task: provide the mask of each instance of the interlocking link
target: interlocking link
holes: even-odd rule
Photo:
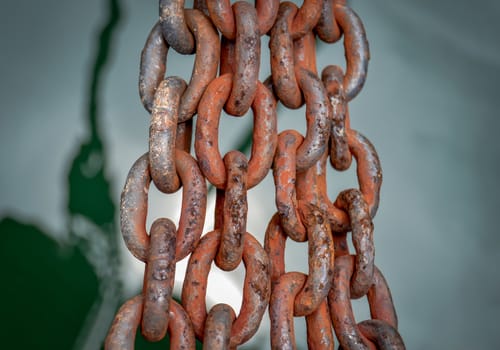
[[[234,349],[248,341],[257,332],[267,307],[270,315],[270,345],[272,349],[297,349],[293,317],[305,317],[308,349],[334,349],[334,331],[342,350],[404,349],[392,297],[386,281],[375,265],[374,229],[373,220],[378,209],[382,179],[381,165],[374,147],[368,139],[350,126],[349,102],[357,96],[365,83],[370,54],[363,22],[344,0],[304,0],[300,7],[290,2],[274,0],[236,1],[194,0],[193,9],[184,8],[184,0],[159,0],[160,18],[151,31],[142,50],[139,77],[139,96],[150,115],[149,150],[133,164],[123,189],[120,206],[121,231],[126,246],[135,257],[145,263],[142,293],[124,303],[116,315],[105,342],[105,349],[133,349],[138,326],[147,341],[159,341],[169,334],[171,349],[196,349],[195,339],[201,340],[204,349]],[[247,230],[249,204],[247,193],[264,180],[272,167],[277,212],[270,219],[264,237],[264,247]],[[242,263],[245,270],[241,307],[238,316],[229,304],[217,304],[207,311],[207,287],[212,263],[229,275]],[[219,126],[223,110],[232,117],[244,116],[251,107],[253,114],[250,157],[245,156],[246,150],[233,149],[222,155],[219,148]],[[182,189],[182,202],[178,224],[170,220],[168,211],[147,230],[148,194],[151,182],[161,193],[170,194]],[[330,45],[343,38],[346,61],[344,68],[332,61],[318,73],[316,52],[317,38]],[[169,47],[182,54],[195,54],[194,65],[189,83],[173,75],[166,76]],[[305,135],[293,130],[278,131],[278,101],[286,108],[297,109],[305,104]],[[285,259],[287,238],[308,246],[307,273],[288,271]],[[342,190],[331,200],[328,186],[335,174],[328,171],[329,162],[334,171],[349,170],[355,158],[358,188]],[[207,210],[207,180],[215,188],[214,228],[202,236]],[[269,34],[270,78],[260,82],[261,37]],[[182,288],[181,305],[173,299],[176,263],[189,256]],[[368,301],[371,319],[357,321],[350,301],[365,296]],[[354,251],[350,251],[348,239],[352,240]],[[194,152],[190,149],[194,135]]]

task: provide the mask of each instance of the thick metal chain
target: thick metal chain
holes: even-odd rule
[[[172,349],[195,349],[195,339],[202,341],[205,349],[233,349],[249,340],[256,332],[268,307],[271,324],[271,349],[295,349],[293,317],[306,317],[308,347],[312,349],[334,349],[333,329],[342,349],[405,349],[397,328],[397,318],[387,283],[374,263],[373,222],[378,206],[382,175],[379,159],[373,146],[365,136],[350,127],[348,104],[359,93],[365,82],[369,57],[368,44],[362,22],[344,0],[305,0],[300,8],[290,2],[256,0],[254,6],[242,0],[230,5],[229,0],[194,1],[194,9],[184,8],[184,0],[159,0],[160,20],[151,30],[141,56],[139,91],[143,105],[151,115],[149,152],[140,157],[130,170],[121,198],[121,229],[125,243],[134,256],[146,264],[143,292],[125,303],[118,312],[106,340],[106,349],[133,349],[137,327],[141,324],[142,335],[149,341],[159,341],[169,332]],[[219,304],[207,311],[206,300],[207,283],[212,262],[225,271],[232,271],[243,262],[246,270],[241,310],[238,316],[229,305]],[[247,191],[259,184],[272,168],[277,211],[270,220],[263,245],[247,230]],[[223,109],[231,116],[242,116],[251,108],[253,113],[253,141],[250,159],[235,149],[221,156],[218,144],[219,120]],[[157,219],[147,231],[148,190],[151,182],[166,195],[183,188],[181,215],[177,226],[167,218]],[[328,157],[334,170],[343,171],[351,167],[352,157],[356,160],[359,188],[342,191],[333,202],[328,198],[326,169]],[[334,43],[344,37],[346,71],[337,65],[326,66],[319,77],[316,65],[315,40]],[[285,271],[285,246],[287,238],[308,244],[309,274]],[[190,83],[172,75],[165,78],[168,50],[170,46],[179,53],[196,55]],[[278,133],[277,100],[292,110],[305,105],[306,135],[290,129]],[[271,76],[263,83],[259,82],[261,35],[270,35]],[[207,205],[207,181],[217,189],[214,229],[202,236]],[[189,256],[180,305],[172,299],[176,263]],[[351,300],[367,296],[372,320],[357,322],[353,314]],[[195,114],[194,157],[191,151],[192,125]],[[351,254],[346,240],[350,231],[355,252]]]

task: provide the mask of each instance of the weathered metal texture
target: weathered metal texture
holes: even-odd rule
[[[300,8],[289,2],[256,0],[254,6],[241,0],[231,6],[230,1],[194,0],[193,9],[185,9],[183,0],[160,0],[160,20],[151,30],[141,55],[139,91],[143,106],[152,114],[149,141],[149,152],[137,160],[130,171],[122,193],[120,212],[121,231],[127,247],[134,256],[146,263],[142,294],[126,302],[118,312],[106,340],[105,349],[133,349],[137,327],[142,320],[142,333],[147,340],[158,341],[169,331],[172,349],[195,349],[195,336],[204,342],[203,349],[234,349],[254,336],[268,305],[271,322],[271,348],[276,349],[296,349],[293,317],[305,316],[309,349],[334,349],[333,326],[342,349],[405,349],[397,328],[397,318],[390,291],[382,274],[374,265],[373,219],[378,209],[382,174],[377,153],[368,139],[350,127],[348,104],[361,90],[365,82],[369,57],[368,44],[362,22],[345,0],[305,0]],[[247,231],[247,191],[263,180],[272,166],[275,184],[277,212],[268,223],[263,246]],[[206,300],[208,276],[213,261],[221,270],[230,271],[238,267],[242,260],[246,271],[241,309],[238,317],[226,303],[214,306],[207,315]],[[218,146],[220,117],[223,109],[232,116],[243,116],[251,106],[253,114],[252,148],[250,158],[232,149],[223,158]],[[173,193],[182,186],[182,207],[177,231],[170,219],[160,218],[153,222],[149,236],[146,229],[149,185],[152,180],[163,193]],[[316,61],[316,37],[332,44],[343,36],[347,71],[336,65],[326,66],[319,79]],[[329,198],[327,184],[327,161],[338,171],[348,170],[355,157],[359,189],[342,190],[333,203]],[[197,52],[189,85],[177,77],[165,77],[169,45],[182,54]],[[305,105],[306,132],[305,137],[292,129],[277,133],[277,99],[290,109]],[[285,271],[286,238],[308,243],[308,274]],[[271,75],[263,84],[259,80],[261,35],[270,32]],[[171,298],[176,262],[190,255],[182,290],[182,307]],[[201,237],[207,206],[207,179],[215,188],[214,230]],[[371,319],[357,323],[352,312],[351,300],[367,295]],[[197,113],[194,147],[197,159],[191,156],[192,123]],[[350,230],[356,255],[350,255],[347,237]]]
[[[152,110],[149,137],[149,153],[150,173],[155,186],[161,191],[165,193],[172,193],[178,190],[180,186],[180,182],[175,165],[176,136],[178,116],[178,110],[180,98],[186,87],[186,83],[181,78],[175,77],[169,77],[160,83],[156,91]]]
[[[146,153],[136,161],[129,173],[122,193],[120,209],[121,232],[128,249],[137,259],[146,262],[149,246],[149,237],[146,230],[146,225],[148,193],[151,180],[149,169],[148,153]],[[176,260],[180,260],[191,252],[195,247],[203,229],[206,210],[206,201],[207,191],[206,184],[195,160],[188,154],[180,150],[176,150],[176,163],[183,185],[183,194],[181,214],[177,236]]]
[[[234,70],[233,81],[230,95],[225,105],[225,110],[230,114],[236,116],[241,116],[247,112],[253,102],[257,88],[258,79],[260,64],[260,35],[257,20],[257,16],[255,8],[249,4],[243,1],[239,1],[232,5],[236,20],[236,35],[234,51]]]
[[[328,307],[327,299],[325,298],[314,312],[307,316],[306,317],[307,339],[308,349],[313,350],[334,350],[334,340],[331,320]]]
[[[403,341],[400,335],[396,329],[390,325],[385,322],[380,320],[373,319],[371,320],[366,320],[359,323],[358,327],[360,331],[365,337],[377,345],[377,349],[384,350],[404,350],[405,346]]]
[[[217,255],[215,259],[216,265],[223,270],[228,271],[234,270],[241,262],[244,247],[243,240],[246,232],[248,207],[247,198],[247,180],[248,162],[245,156],[239,151],[230,151],[225,155],[224,160],[225,166],[227,170],[227,184],[224,197],[223,212],[223,218],[221,234],[221,240]]]
[[[218,141],[218,131],[222,107],[230,94],[232,77],[230,74],[225,74],[212,81],[202,98],[198,114],[195,141],[195,150],[201,170],[210,183],[220,189],[224,189],[226,185],[226,169],[219,150]],[[251,155],[248,164],[247,190],[254,187],[265,177],[271,166],[277,144],[276,121],[276,109],[274,99],[270,91],[259,82],[258,89],[252,104],[252,108],[254,115],[253,141]]]
[[[309,253],[308,266],[309,270],[307,279],[304,286],[295,299],[294,316],[302,316],[309,315],[317,309],[321,303],[327,296],[331,286],[334,266],[334,251],[333,240],[326,214],[319,208],[311,204],[301,206],[301,211],[302,221],[306,227],[308,239],[308,255]]]
[[[298,10],[293,20],[292,26],[290,32],[293,39],[297,39],[303,36],[312,31],[312,30],[316,25],[319,20],[321,13],[322,0],[304,0],[302,6]]]
[[[141,320],[141,312],[143,308],[143,299],[142,295],[137,295],[122,305],[116,315],[106,338],[104,346],[106,350],[133,350],[135,346],[135,339],[138,327]],[[177,303],[173,300],[170,301],[168,332],[170,335],[170,349],[179,349],[194,350],[196,347],[195,337],[191,323],[184,309]]]
[[[158,219],[151,225],[150,246],[145,272],[144,284],[143,289],[144,302],[142,317],[142,333],[145,339],[149,341],[155,342],[163,339],[167,331],[169,316],[169,309],[175,277],[175,261],[176,229],[174,223],[167,219]]]
[[[322,70],[322,80],[325,86],[329,99],[332,110],[332,117],[330,141],[330,161],[332,165],[336,170],[343,171],[348,169],[352,162],[352,156],[349,150],[346,131],[349,127],[348,122],[348,108],[342,84],[344,74],[341,67],[334,65],[329,65]]]
[[[182,54],[189,54],[193,52],[195,47],[193,35],[189,30],[184,15],[184,0],[160,0],[159,5],[160,25],[161,23],[162,33],[167,43],[177,51]]]
[[[222,35],[228,39],[233,40],[236,38],[237,25],[235,25],[235,17],[237,17],[236,11],[234,9],[234,4],[232,8],[229,0],[206,0],[208,11],[215,26],[218,28]],[[274,23],[277,15],[279,4],[279,0],[270,0],[266,1],[260,0],[256,0],[255,5],[259,34],[264,35],[270,30]]]
[[[256,332],[268,304],[271,290],[269,271],[269,260],[267,255],[256,239],[247,232],[244,238],[243,260],[246,270],[245,280],[243,290],[243,299],[239,315],[233,323],[231,334],[230,347],[245,343]],[[208,274],[220,243],[220,231],[216,230],[204,235],[189,260],[182,292],[182,303],[186,308],[186,310],[192,321],[196,336],[202,340],[204,332],[204,325],[207,317],[206,302],[206,290]]]
[[[295,74],[295,68],[293,46],[293,40],[290,33],[293,20],[298,10],[295,4],[288,2],[284,2],[280,4],[276,22],[271,30],[269,45],[271,60],[271,71],[274,91],[279,99],[286,107],[296,109],[303,105],[303,100],[299,86]]]
[[[214,29],[210,20],[197,10],[193,10],[185,9],[185,15],[186,23],[193,34],[195,38],[196,48],[196,55],[191,77],[190,81],[184,93],[181,98],[179,109],[179,122],[187,120],[193,117],[197,110],[199,102],[207,86],[216,76],[220,56],[221,46],[218,34]]]
[[[307,240],[306,229],[301,221],[298,206],[296,191],[296,153],[299,146],[303,141],[304,138],[295,130],[285,130],[278,135],[278,144],[274,160],[273,171],[274,180],[276,192],[275,198],[281,224],[282,228],[290,238],[299,242]]]
[[[338,340],[343,349],[374,349],[371,343],[360,333],[356,323],[352,309],[350,298],[350,282],[354,267],[353,256],[343,256],[335,259],[335,266],[333,280],[333,286],[329,294],[328,298],[330,314],[332,319],[334,329]]]
[[[296,346],[293,317],[294,313],[294,302],[296,296],[302,288],[306,280],[306,276],[297,272],[291,272],[281,275],[274,285],[269,305],[269,313],[271,324],[271,349],[275,350],[292,349],[296,349]]]
[[[307,130],[305,138],[302,144],[297,148],[296,163],[297,171],[305,170],[314,165],[325,152],[330,134],[330,110],[328,107],[328,100],[326,92],[323,85],[317,76],[308,70],[301,68],[297,68],[297,74],[298,82],[302,92],[303,92],[306,105],[306,116]]]
[[[204,328],[204,336],[203,349],[210,350],[225,350],[229,349],[232,323],[233,323],[236,317],[233,309],[228,304],[218,304],[213,306],[208,314]]]
[[[191,78],[189,83],[184,93],[181,98],[178,115],[178,121],[182,122],[191,118],[197,110],[198,104],[204,91],[208,85],[216,76],[220,55],[220,41],[218,36],[208,19],[200,11],[185,9],[185,18],[187,26],[194,34],[196,41],[196,55]],[[139,79],[139,93],[143,104],[147,111],[151,113],[156,89],[164,78],[166,71],[167,56],[169,47],[163,36],[159,21],[151,30],[141,55],[141,59]]]
[[[347,138],[350,151],[356,160],[359,189],[368,205],[370,215],[373,219],[378,209],[380,194],[380,189],[382,182],[382,171],[379,159],[374,147],[369,140],[360,133],[352,129],[347,129]],[[345,232],[350,230],[350,223],[349,218],[346,212],[340,209],[331,203],[328,210],[329,218],[332,227],[332,231],[339,232]]]
[[[319,38],[324,41],[328,43],[333,43],[339,40],[342,35],[342,31],[335,19],[335,4],[346,6],[346,0],[324,0],[322,3],[321,14],[316,27],[315,26],[315,31]]]
[[[356,251],[356,262],[350,289],[351,298],[357,299],[365,295],[372,284],[373,280],[374,268],[375,249],[373,239],[373,224],[368,210],[368,206],[359,190],[355,189],[351,189],[341,192],[337,198],[336,203],[337,207],[341,208],[347,211],[350,219],[352,230],[352,239],[354,247]]]
[[[361,20],[357,15],[350,7],[341,5],[335,5],[334,12],[336,21],[341,28],[344,34],[344,43],[347,63],[346,72],[343,82],[343,86],[345,90],[345,94],[347,101],[352,100],[360,91],[364,85],[366,78],[368,66],[368,62],[370,58],[369,48],[364,27]]]

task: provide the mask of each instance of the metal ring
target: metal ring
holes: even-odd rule
[[[148,193],[151,180],[149,168],[148,153],[146,153],[135,162],[129,173],[121,196],[120,213],[121,230],[126,246],[135,257],[143,262],[147,261],[150,238],[147,233],[146,228]],[[190,253],[196,245],[202,232],[205,218],[207,190],[205,180],[202,175],[195,160],[188,154],[180,150],[176,150],[176,165],[183,184],[183,194],[181,215],[177,232],[176,255],[176,261],[180,260]]]
[[[231,333],[230,348],[242,344],[252,337],[257,330],[268,304],[271,290],[269,271],[269,259],[263,248],[251,234],[246,233],[244,239],[243,259],[246,269],[245,280],[243,290],[243,299],[239,315],[233,323]],[[182,303],[186,306],[186,310],[192,321],[195,333],[199,339],[203,339],[203,330],[207,315],[206,304],[206,289],[209,272],[220,242],[220,230],[215,230],[203,236],[189,260],[182,292]]]
[[[178,52],[182,54],[191,54],[194,50],[194,38],[192,34],[188,29],[184,15],[184,0],[159,0],[159,6],[160,24],[162,28],[162,32],[166,42]]]
[[[226,170],[218,147],[218,129],[222,107],[230,94],[232,78],[231,74],[226,74],[214,80],[209,86],[205,92],[200,103],[196,127],[195,150],[201,170],[210,183],[221,190],[226,188]],[[248,164],[247,189],[254,187],[266,176],[271,166],[277,143],[276,105],[272,94],[262,83],[258,82],[256,94],[252,106],[254,117],[253,140],[251,155]]]

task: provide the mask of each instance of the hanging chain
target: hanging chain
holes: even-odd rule
[[[305,0],[300,8],[290,2],[256,0],[254,6],[242,0],[230,5],[229,0],[194,0],[194,9],[184,8],[184,0],[159,0],[160,18],[149,34],[141,58],[139,88],[142,104],[151,115],[149,151],[138,159],[129,172],[121,199],[121,229],[125,243],[132,254],[145,263],[143,293],[126,302],[117,313],[106,340],[106,349],[133,349],[137,327],[141,324],[142,335],[149,341],[160,341],[169,332],[172,349],[195,349],[195,339],[202,341],[204,349],[233,349],[249,340],[256,332],[268,307],[271,324],[271,349],[295,349],[293,318],[305,316],[308,346],[312,349],[334,349],[333,329],[342,349],[405,349],[397,328],[397,317],[386,281],[374,263],[373,220],[378,207],[382,173],[377,153],[368,139],[350,126],[348,104],[361,90],[366,79],[369,51],[362,21],[344,0]],[[228,273],[243,263],[246,271],[241,309],[238,316],[228,304],[217,304],[207,312],[206,292],[212,262]],[[266,230],[264,246],[247,230],[247,191],[259,184],[272,168],[277,212],[272,217]],[[253,141],[250,158],[235,149],[221,156],[218,144],[221,110],[232,116],[243,116],[250,108],[253,113]],[[157,219],[147,231],[148,190],[151,182],[163,193],[170,194],[182,188],[182,207],[178,226],[166,218]],[[327,192],[327,161],[337,172],[350,168],[353,156],[356,161],[359,188],[342,191],[333,202]],[[316,65],[316,39],[333,44],[343,37],[347,70],[335,65],[326,66],[319,76]],[[292,110],[305,105],[306,135],[290,129],[277,133],[277,100]],[[308,274],[285,271],[285,246],[287,238],[308,244]],[[165,77],[169,47],[182,54],[196,54],[190,83],[174,76]],[[259,82],[261,35],[270,35],[271,76],[263,83]],[[207,181],[217,189],[214,229],[202,236],[207,206]],[[180,305],[172,299],[176,263],[189,256]],[[351,300],[367,296],[372,320],[357,322],[353,315]],[[194,152],[196,157],[191,152],[192,125],[195,114]],[[351,254],[346,240],[350,231],[355,252]]]

